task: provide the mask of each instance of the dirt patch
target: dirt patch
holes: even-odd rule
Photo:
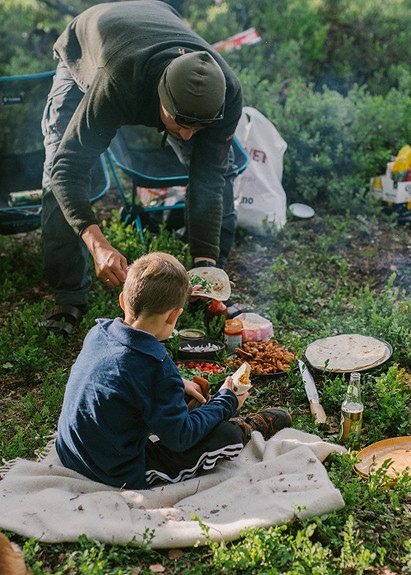
[[[411,293],[411,237],[409,224],[400,224],[396,227],[382,229],[380,224],[377,222],[369,228],[367,234],[355,229],[351,232],[349,241],[336,242],[335,246],[330,250],[334,255],[341,256],[348,264],[353,281],[357,282],[361,285],[368,285],[377,292],[383,291],[392,275],[396,274],[393,286],[405,291],[408,297]],[[237,241],[226,267],[227,274],[234,277],[253,279],[264,273],[276,258],[283,254],[282,244],[273,238],[259,237],[251,240],[249,238]],[[314,236],[327,233],[320,221],[321,215],[309,220],[294,221],[289,224],[298,227],[302,233]],[[236,288],[244,298],[258,295],[258,285],[251,281],[246,283],[242,282]],[[253,244],[258,245],[258,249],[253,250]]]

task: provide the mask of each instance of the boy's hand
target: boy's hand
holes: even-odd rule
[[[233,380],[231,376],[228,376],[223,384],[220,388],[220,390],[223,389],[228,389],[233,390]],[[241,408],[247,398],[248,398],[249,394],[250,393],[246,392],[242,394],[237,396],[238,402],[239,403],[238,408],[239,409]]]
[[[183,381],[185,390],[185,394],[193,397],[203,404],[206,404],[206,399],[203,395],[203,392],[201,387],[199,384],[187,379],[183,378],[182,377]]]

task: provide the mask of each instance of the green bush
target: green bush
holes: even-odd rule
[[[409,62],[411,58],[410,45],[411,14],[409,2],[376,0],[372,2],[365,0],[329,0],[309,1],[291,0],[285,3],[277,0],[246,1],[247,26],[255,26],[264,40],[260,48],[264,53],[265,68],[261,70],[262,78],[275,78],[279,73],[284,81],[300,75],[320,89],[324,85],[346,93],[356,84],[368,84],[373,92],[386,94],[391,88],[400,86],[402,70],[409,70]],[[294,75],[289,75],[288,59],[297,57],[298,65],[293,68]],[[393,76],[392,66],[400,73]]]
[[[233,0],[221,3],[199,0],[194,3],[190,2],[186,2],[183,6],[183,12],[186,22],[211,44],[221,41],[237,33],[240,29],[241,21],[242,4],[241,0]]]
[[[299,81],[294,81],[289,85],[284,106],[280,109],[277,101],[271,100],[272,104],[267,103],[264,110],[267,117],[277,128],[287,143],[287,150],[284,156],[283,185],[288,195],[310,202],[319,200],[336,210],[345,210],[348,206],[355,207],[354,199],[358,197],[361,201],[369,185],[369,178],[385,172],[385,166],[411,138],[411,95],[393,89],[384,97],[370,94],[365,87],[354,87],[345,97],[335,91],[327,89],[319,92]]]
[[[21,0],[3,0],[0,5],[0,76],[6,76],[32,74],[54,69],[52,46],[58,34],[57,30],[60,18],[58,14],[50,10],[43,4],[39,2],[25,2]]]

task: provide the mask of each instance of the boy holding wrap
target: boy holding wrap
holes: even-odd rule
[[[173,256],[163,253],[151,253],[136,260],[129,268],[123,291],[120,295],[120,304],[124,312],[124,319],[99,319],[86,337],[81,351],[71,371],[59,421],[56,448],[63,465],[99,482],[129,489],[146,489],[157,480],[176,482],[190,478],[201,470],[211,470],[220,458],[233,458],[238,455],[254,430],[260,431],[266,440],[278,430],[291,425],[291,418],[284,409],[269,409],[245,418],[231,418],[248,397],[248,393],[238,396],[232,391],[232,377],[227,377],[224,383],[207,404],[189,412],[185,398],[186,394],[205,404],[204,391],[200,384],[182,379],[177,368],[160,342],[170,336],[191,292],[190,282],[185,268]]]

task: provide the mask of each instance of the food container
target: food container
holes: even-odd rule
[[[181,340],[184,341],[196,341],[201,340],[205,338],[205,331],[201,330],[202,329],[186,328],[188,329],[183,329],[179,331],[179,335]]]
[[[242,338],[243,342],[250,341],[267,341],[273,337],[273,327],[271,322],[267,319],[255,313],[243,313],[234,318],[242,322],[243,326]]]
[[[226,346],[222,342],[214,340],[205,339],[197,342],[189,341],[181,342],[178,347],[178,359],[190,359],[195,358],[198,360],[213,359],[217,359],[222,353]]]
[[[237,347],[241,347],[242,343],[242,339],[243,325],[241,321],[237,318],[233,319],[226,320],[224,328],[224,342],[226,346],[227,350],[227,354],[233,353]]]

